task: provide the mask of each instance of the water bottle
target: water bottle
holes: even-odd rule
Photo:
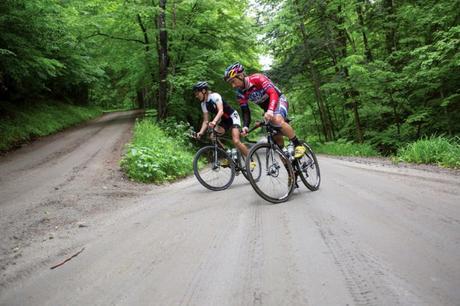
[[[237,150],[234,148],[232,148],[231,151],[231,155],[233,160],[236,161],[237,161]]]
[[[287,149],[289,153],[290,156],[294,156],[295,154],[295,150],[294,146],[292,142],[291,141],[288,145]]]
[[[227,149],[226,152],[229,157],[232,157],[232,150],[231,149]]]
[[[283,147],[282,150],[285,156],[289,158],[289,152],[287,148],[285,147]]]

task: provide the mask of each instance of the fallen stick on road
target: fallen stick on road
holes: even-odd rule
[[[50,269],[54,269],[64,264],[72,259],[77,256],[84,251],[85,248],[82,248],[80,251],[68,258],[62,262],[56,265],[51,267]]]

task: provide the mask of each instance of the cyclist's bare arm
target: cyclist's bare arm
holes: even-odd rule
[[[208,112],[204,112],[203,115],[203,120],[202,125],[199,132],[197,133],[197,137],[199,138],[203,135],[206,130],[208,126],[209,120],[209,114]]]
[[[223,104],[220,100],[220,103],[219,100],[216,104],[218,111],[216,115],[213,120],[209,124],[210,127],[213,128],[216,126],[223,114],[224,113]]]

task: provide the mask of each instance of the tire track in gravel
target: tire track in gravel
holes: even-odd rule
[[[406,288],[411,287],[396,275],[375,255],[365,248],[354,241],[352,236],[348,230],[336,226],[334,216],[316,218],[314,221],[323,240],[333,256],[335,264],[342,273],[349,291],[357,305],[427,305]]]
[[[74,140],[71,145],[67,146],[62,150],[56,151],[47,156],[43,159],[26,166],[17,170],[17,172],[21,172],[33,170],[41,167],[49,163],[53,165],[57,164],[59,161],[58,159],[73,152],[74,151],[93,137],[97,136],[105,128],[102,126],[97,129],[93,131],[91,131],[85,135]]]
[[[245,301],[241,301],[241,305],[248,301],[251,301],[252,296],[252,303],[249,305],[263,305],[264,295],[262,281],[263,277],[264,257],[263,232],[263,224],[261,214],[261,206],[255,206],[253,212],[253,225],[250,232],[249,239],[250,243],[247,255],[247,265],[246,269],[247,273],[247,279],[245,279],[246,285],[244,287],[250,290],[247,294]]]
[[[28,253],[31,245],[41,246],[51,241],[66,239],[66,234],[60,234],[78,227],[75,223],[96,214],[119,207],[124,198],[140,196],[146,187],[133,184],[123,178],[118,165],[124,145],[130,138],[133,122],[139,112],[126,112],[109,114],[80,126],[40,139],[16,151],[12,151],[0,159],[0,173],[8,174],[0,185],[0,207],[2,211],[0,227],[2,234],[0,241],[0,258],[1,284],[9,283],[9,280],[29,273],[30,265],[19,266],[19,264]]]
[[[42,195],[40,199],[50,199],[56,202],[43,203],[43,209],[54,209],[53,218],[42,216],[33,220],[50,226],[59,217],[91,217],[88,229],[77,229],[71,232],[61,231],[55,239],[45,241],[41,246],[33,243],[28,249],[34,252],[46,251],[48,256],[25,254],[26,263],[19,262],[26,270],[12,270],[14,280],[0,295],[0,304],[11,305],[219,305],[275,305],[457,305],[459,300],[458,240],[459,201],[454,188],[434,183],[432,189],[425,189],[427,182],[415,178],[349,168],[329,159],[320,160],[324,181],[319,191],[311,192],[299,188],[289,202],[273,206],[260,199],[240,175],[228,190],[213,192],[205,190],[193,177],[152,189],[142,194],[143,188],[121,180],[115,166],[116,155],[100,153],[69,183],[57,191]],[[86,160],[99,145],[113,153],[113,141],[118,143],[119,135],[104,141],[118,129],[111,127],[98,143],[93,139],[86,150],[78,149],[75,155]],[[84,248],[85,252],[61,268],[52,270],[42,262],[55,264]],[[62,158],[68,171],[83,161],[72,158]],[[63,180],[46,185],[47,190],[72,177],[72,171],[63,173]],[[85,213],[73,215],[72,209],[78,205]]]
[[[286,289],[284,296],[286,297],[290,297],[289,302],[296,305],[304,305],[306,306],[310,304],[307,299],[308,293],[302,285],[299,277],[301,269],[299,266],[300,260],[299,256],[298,251],[295,246],[296,246],[297,242],[292,235],[292,231],[290,227],[292,221],[285,210],[280,216],[282,226],[285,239],[282,240],[281,245],[285,252],[285,253],[290,255],[285,257],[286,261],[285,266],[287,266],[286,273],[287,278],[289,279],[293,286],[290,286],[289,290]]]
[[[218,230],[214,231],[211,238],[207,244],[206,251],[203,252],[203,257],[198,261],[200,262],[189,282],[179,303],[179,305],[201,305],[204,293],[203,290],[209,285],[207,282],[214,271],[215,267],[219,265],[219,259],[221,259],[222,251],[222,247],[231,235],[234,230],[234,226],[238,213],[231,210],[226,215],[225,224],[220,223]],[[228,208],[224,208],[223,209],[228,210]]]

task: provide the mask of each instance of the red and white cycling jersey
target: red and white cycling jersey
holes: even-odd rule
[[[250,114],[248,104],[250,100],[260,106],[264,111],[271,110],[276,114],[280,114],[285,118],[287,118],[288,108],[288,103],[285,97],[281,92],[268,77],[260,73],[256,73],[245,78],[245,90],[237,89],[237,99],[243,113],[243,120],[244,122],[243,126],[248,127],[250,123]]]
[[[281,92],[272,82],[269,78],[262,74],[258,73],[246,77],[245,83],[246,89],[242,90],[237,90],[237,98],[241,107],[248,105],[248,101],[251,101],[257,104],[266,111],[271,110],[273,111],[277,108]]]

